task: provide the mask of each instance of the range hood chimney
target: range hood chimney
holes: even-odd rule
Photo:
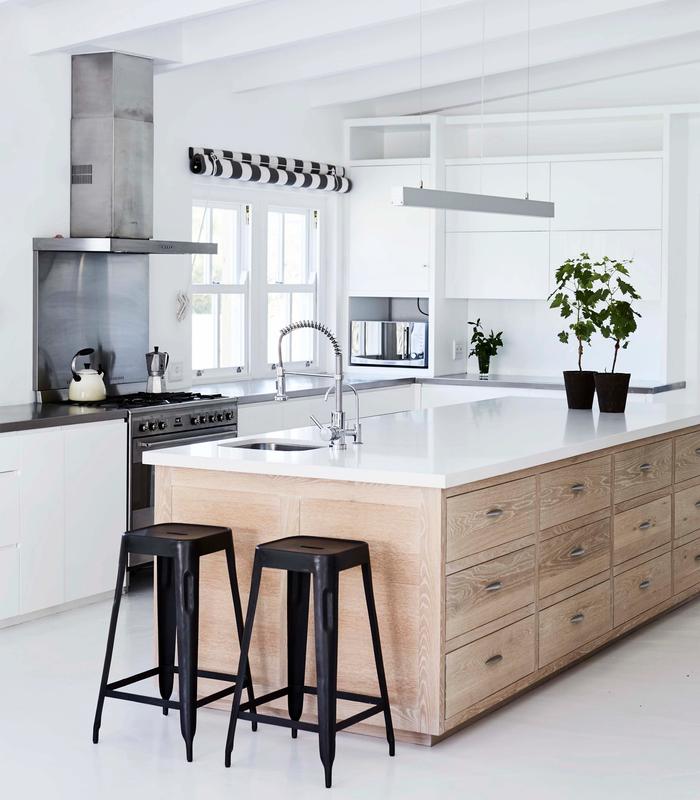
[[[72,57],[71,179],[70,216],[70,238],[34,239],[34,249],[89,252],[170,253],[215,253],[217,245],[154,240],[153,235],[153,62],[149,59],[116,52],[76,55]]]

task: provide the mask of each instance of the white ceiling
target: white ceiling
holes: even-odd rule
[[[155,58],[161,71],[216,64],[217,81],[228,83],[233,93],[304,81],[315,106],[344,105],[356,112],[395,114],[435,110],[479,110],[482,82],[489,107],[517,107],[528,85],[528,0],[227,0],[30,0],[23,4],[33,52],[83,52],[96,49],[118,49]],[[530,85],[535,109],[557,103],[605,105],[611,92],[618,102],[634,95],[633,104],[700,101],[697,66],[700,62],[700,0],[530,0]]]

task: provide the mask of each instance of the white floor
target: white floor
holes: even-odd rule
[[[348,734],[339,735],[332,796],[339,798],[448,798],[570,800],[581,798],[673,798],[700,798],[700,670],[700,602],[695,602],[628,638],[434,748],[397,744],[397,758],[389,759],[384,741]],[[186,763],[176,713],[164,719],[157,708],[106,700],[100,745],[91,744],[92,719],[110,606],[102,603],[0,631],[0,796],[9,800],[88,798],[98,800],[137,798],[185,800],[220,798],[327,798],[314,735],[302,732],[294,743],[286,730],[263,726],[253,735],[248,724],[239,724],[232,769],[222,767],[227,714],[205,708],[199,712],[194,764]],[[114,678],[151,666],[151,597],[147,590],[130,594],[123,603],[113,673]]]

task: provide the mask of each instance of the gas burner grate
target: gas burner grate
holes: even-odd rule
[[[137,393],[109,398],[104,402],[111,403],[116,403],[118,407],[126,409],[167,405],[175,405],[180,403],[211,400],[223,398],[223,395],[219,394],[208,395],[197,392],[173,392],[155,393],[139,392]]]

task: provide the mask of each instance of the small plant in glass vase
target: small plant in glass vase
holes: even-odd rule
[[[478,361],[480,377],[485,380],[488,376],[490,367],[490,359],[497,355],[498,348],[503,347],[502,332],[494,333],[493,328],[487,336],[482,327],[480,317],[474,322],[469,321],[468,324],[473,326],[472,335],[470,341],[472,348],[469,353],[469,357],[476,355]]]
[[[556,287],[549,297],[550,308],[559,310],[561,317],[568,322],[566,328],[559,333],[558,338],[562,343],[568,344],[573,336],[577,342],[578,370],[563,370],[568,406],[572,409],[592,409],[595,390],[595,372],[583,369],[584,344],[590,346],[591,338],[598,329],[599,318],[597,308],[603,297],[605,289],[599,284],[602,274],[599,270],[599,263],[591,261],[588,253],[582,252],[578,257],[567,259],[555,272]]]
[[[637,330],[637,320],[642,315],[632,307],[632,301],[640,300],[640,296],[629,280],[629,267],[632,263],[631,259],[617,261],[606,256],[596,265],[600,270],[600,281],[603,287],[601,301],[602,305],[598,312],[598,321],[600,333],[604,338],[613,342],[613,358],[610,372],[599,372],[594,376],[600,412],[622,413],[625,409],[631,373],[615,373],[619,351],[628,347],[630,336]]]

